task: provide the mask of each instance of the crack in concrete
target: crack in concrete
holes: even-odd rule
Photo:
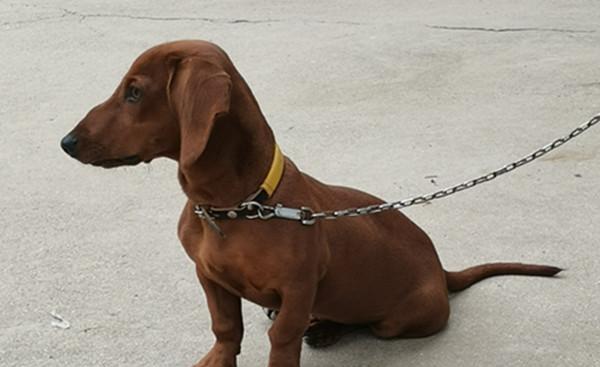
[[[79,17],[83,20],[90,18],[121,18],[137,20],[164,21],[197,21],[221,24],[259,24],[278,23],[290,21],[286,19],[274,19],[270,18],[266,19],[225,18],[196,17],[178,16],[158,16],[122,14],[100,13],[87,14],[63,8],[60,8],[64,13],[73,16]],[[343,21],[312,20],[300,19],[298,20],[304,23],[331,24],[360,25],[365,25],[361,22]]]
[[[65,18],[69,15],[67,14],[61,14],[63,15],[56,16],[40,17],[33,19],[24,20],[20,20],[12,22],[4,22],[0,25],[2,26],[15,26],[27,24],[31,24],[52,20],[57,20]]]
[[[91,18],[120,18],[136,20],[165,21],[199,21],[213,23],[235,24],[246,23],[256,24],[265,23],[270,23],[283,22],[279,19],[266,19],[262,20],[238,19],[220,18],[198,17],[189,17],[185,16],[183,17],[175,16],[171,17],[139,15],[141,16],[126,14],[98,13],[93,13],[89,14],[71,10],[64,8],[60,8],[64,13],[71,16],[79,17],[81,21]]]
[[[518,32],[545,32],[568,33],[595,33],[595,30],[577,30],[573,29],[551,28],[532,27],[512,28],[499,28],[477,27],[455,26],[427,25],[426,27],[434,29],[448,30],[457,31],[468,31],[491,32],[497,33]]]
[[[21,25],[26,24],[31,24],[44,21],[55,20],[61,19],[66,17],[69,15],[64,13],[59,15],[45,16],[37,17],[33,19],[20,20],[14,21],[6,21],[0,24],[0,26],[6,26],[8,27]],[[8,5],[12,8],[16,6],[27,8],[31,8],[40,9],[42,8],[47,10],[52,9],[56,10],[56,8],[43,7],[37,4],[25,4],[11,3]]]
[[[162,16],[140,15],[105,13],[85,13],[65,8],[58,8],[63,14],[56,16],[42,17],[34,19],[2,23],[2,26],[9,26],[27,24],[31,24],[51,20],[58,20],[70,17],[79,18],[80,23],[91,18],[117,18],[137,20],[160,21],[168,22],[171,21],[196,21],[219,24],[267,24],[287,22],[291,20],[283,19],[256,19],[234,18],[219,18],[201,17],[179,16]],[[335,21],[298,19],[298,21],[307,24],[312,23],[321,24],[365,25],[365,23],[349,21]]]

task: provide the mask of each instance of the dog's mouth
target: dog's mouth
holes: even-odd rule
[[[129,156],[121,158],[105,159],[91,162],[90,164],[94,166],[99,166],[105,168],[110,168],[122,166],[131,166],[139,164],[142,160],[138,155]],[[150,163],[150,160],[147,160],[146,163]]]

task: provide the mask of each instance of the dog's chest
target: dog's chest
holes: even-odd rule
[[[238,243],[234,245],[217,241],[202,242],[198,247],[193,258],[197,265],[199,273],[220,285],[231,293],[266,307],[276,307],[279,297],[270,285],[277,277],[277,268],[271,265],[271,256],[263,256],[252,248],[252,244],[246,243],[246,246]]]

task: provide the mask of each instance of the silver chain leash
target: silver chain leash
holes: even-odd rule
[[[514,162],[508,164],[499,169],[471,180],[425,195],[418,196],[403,200],[358,208],[351,208],[342,210],[330,211],[325,211],[311,214],[313,219],[334,219],[347,216],[358,216],[376,213],[392,209],[399,210],[415,205],[424,204],[431,201],[449,196],[456,193],[483,183],[488,182],[502,175],[531,162],[543,156],[581,134],[600,121],[600,114],[593,117],[587,122],[578,127],[565,136],[557,139],[528,155]]]
[[[274,218],[297,220],[306,225],[312,225],[316,220],[325,219],[331,220],[343,217],[353,217],[373,214],[389,210],[400,210],[414,205],[418,205],[449,196],[477,185],[491,181],[504,174],[510,172],[543,156],[578,136],[600,121],[600,114],[598,114],[563,137],[559,138],[526,156],[501,168],[471,180],[428,194],[397,201],[371,205],[357,208],[349,208],[341,210],[333,210],[318,212],[314,212],[309,208],[304,207],[300,209],[286,208],[279,204],[275,206],[264,205],[253,201],[241,203],[240,208],[247,208],[256,210],[258,214],[246,219],[261,219],[266,220]]]

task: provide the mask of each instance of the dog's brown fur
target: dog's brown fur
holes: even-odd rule
[[[545,266],[514,264],[486,264],[459,272],[445,272],[428,236],[400,212],[392,211],[369,216],[317,222],[314,226],[304,226],[295,221],[278,220],[266,221],[232,220],[218,222],[226,235],[223,239],[192,211],[195,203],[223,207],[237,205],[257,189],[266,175],[273,157],[275,139],[249,88],[224,52],[213,44],[201,41],[180,41],[157,46],[142,54],[134,63],[114,93],[107,101],[92,109],[69,135],[77,139],[77,145],[72,144],[70,154],[82,162],[107,167],[137,163],[163,156],[178,161],[179,180],[188,200],[180,219],[178,236],[193,262],[206,297],[217,342],[196,367],[235,367],[243,332],[240,299],[244,298],[262,306],[281,310],[268,334],[271,342],[269,366],[299,366],[302,339],[311,317],[343,324],[366,324],[375,335],[382,338],[427,336],[444,328],[449,315],[448,291],[460,290],[485,277],[502,274],[554,275],[561,269]],[[309,206],[317,211],[361,206],[383,202],[378,198],[355,189],[326,185],[303,173],[286,157],[283,179],[268,204],[281,203],[291,207]],[[126,92],[132,83],[142,91],[141,101],[126,101]]]

